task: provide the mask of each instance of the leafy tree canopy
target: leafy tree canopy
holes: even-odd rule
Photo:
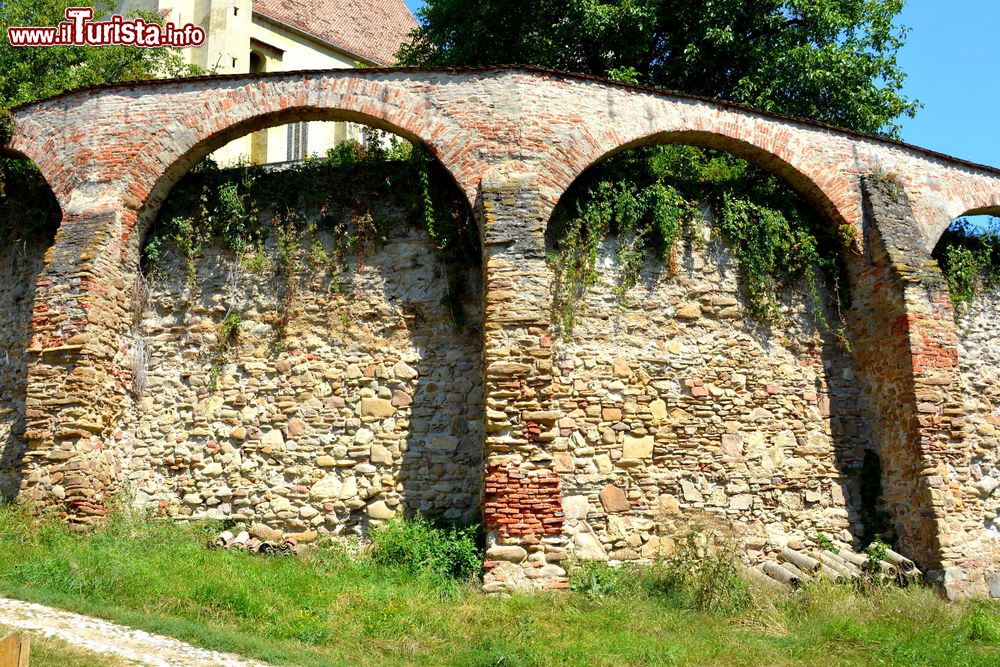
[[[65,8],[82,5],[78,0],[0,0],[0,132],[0,146],[13,130],[13,120],[9,113],[9,108],[80,87],[108,83],[199,74],[201,69],[185,64],[178,50],[166,48],[152,49],[124,46],[88,47],[69,46],[47,47],[11,47],[6,30],[8,26],[54,26],[65,19]],[[46,182],[33,164],[22,160],[0,159],[0,227],[15,227],[22,233],[28,234],[53,229],[58,223],[59,211]],[[111,15],[109,4],[97,2],[95,9],[95,21]],[[161,20],[145,13],[142,17],[152,22]],[[15,202],[7,194],[16,195]]]
[[[902,95],[903,74],[895,58],[907,30],[894,23],[905,0],[547,0],[429,0],[419,14],[421,26],[397,55],[403,65],[452,66],[526,64],[613,78],[633,79],[636,83],[747,104],[760,109],[809,118],[865,132],[898,137],[898,118],[913,115],[919,106]]]
[[[90,47],[67,46],[51,47],[11,47],[5,29],[10,26],[53,26],[65,19],[65,8],[82,5],[78,0],[4,0],[0,5],[0,25],[3,29],[0,38],[0,108],[8,108],[80,87],[115,82],[198,74],[198,69],[185,64],[177,50],[165,48],[150,49],[124,46]],[[98,2],[95,11],[95,20],[100,20],[111,14],[111,6]],[[144,15],[152,22],[156,17]]]

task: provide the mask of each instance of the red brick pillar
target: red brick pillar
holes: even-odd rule
[[[66,211],[54,244],[45,257],[45,268],[39,278],[34,302],[27,386],[25,454],[21,498],[36,505],[62,507],[71,522],[88,523],[103,516],[118,480],[120,466],[115,444],[116,425],[128,381],[121,334],[129,327],[128,300],[132,281],[126,278],[129,265],[134,274],[136,261],[126,262],[122,250],[136,213],[108,204],[95,204],[86,211]]]
[[[485,249],[485,314],[484,318],[485,416],[485,475],[482,507],[485,526],[489,534],[485,581],[486,591],[566,586],[565,572],[558,563],[563,558],[562,537],[563,518],[559,477],[552,469],[553,461],[547,446],[558,434],[554,409],[551,349],[551,272],[545,262],[544,231],[552,207],[537,193],[534,175],[490,172],[482,183],[479,206]]]
[[[891,181],[864,181],[867,257],[856,262],[865,266],[854,274],[852,324],[856,357],[867,387],[872,417],[872,429],[882,462],[883,495],[892,513],[902,550],[913,558],[954,597],[985,593],[984,568],[976,562],[972,537],[978,533],[965,514],[962,496],[970,481],[970,454],[963,437],[964,418],[958,373],[958,350],[955,320],[945,280],[920,233],[903,187]]]

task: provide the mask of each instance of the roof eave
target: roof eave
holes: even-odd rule
[[[254,9],[252,15],[260,18],[292,33],[306,38],[312,41],[317,42],[354,60],[370,66],[381,67],[386,66],[386,63],[382,63],[371,58],[354,52],[323,37],[314,33],[304,30],[279,19]]]

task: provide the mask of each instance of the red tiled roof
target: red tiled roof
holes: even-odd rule
[[[329,43],[338,48],[371,61],[378,65],[389,65],[395,63],[394,55],[411,30],[417,27],[417,22],[402,0],[253,0],[253,11],[262,15],[293,27]]]

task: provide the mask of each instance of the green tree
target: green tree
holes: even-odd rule
[[[419,14],[421,26],[397,55],[403,65],[463,66],[519,63],[599,76],[629,73],[641,84],[742,103],[765,110],[803,117],[865,132],[896,136],[899,130],[898,118],[915,114],[919,104],[902,96],[903,75],[895,58],[907,30],[894,23],[905,0],[583,0],[530,0],[514,3],[503,0],[429,0]]]
[[[14,130],[10,108],[76,88],[108,83],[200,74],[200,68],[185,64],[179,52],[174,49],[119,46],[93,47],[64,46],[54,47],[11,47],[5,28],[12,26],[53,26],[65,19],[65,8],[82,5],[78,0],[2,0],[0,4],[0,132],[1,145]],[[58,209],[44,180],[34,165],[22,160],[0,159],[0,228],[16,225],[20,233],[26,234],[58,224]],[[112,13],[110,4],[98,2],[95,8],[95,20],[100,20]],[[152,22],[161,20],[145,13],[144,18]]]
[[[907,30],[895,24],[904,0],[529,0],[513,3],[502,0],[429,0],[419,14],[421,24],[397,55],[402,65],[469,66],[519,63],[581,73],[745,104],[768,111],[802,117],[884,136],[898,137],[900,117],[913,116],[919,105],[901,95],[904,76],[895,58]],[[710,205],[743,270],[750,311],[764,320],[779,320],[779,291],[790,284],[802,285],[819,307],[818,270],[833,281],[835,295],[843,284],[839,254],[852,229],[830,229],[794,192],[768,174],[730,155],[680,146],[663,146],[624,152],[588,170],[563,197],[548,231],[560,284],[555,306],[567,331],[582,293],[595,279],[598,241],[616,235],[622,275],[617,287],[620,298],[635,283],[647,249],[667,259],[675,236],[696,218],[697,204]],[[821,323],[826,323],[822,308],[815,308]]]
[[[0,3],[0,75],[0,108],[9,108],[76,88],[106,83],[198,74],[201,69],[185,64],[177,50],[166,48],[151,49],[124,46],[89,47],[85,46],[33,47],[11,47],[5,29],[10,26],[53,26],[65,19],[65,8],[82,5],[78,0],[6,0]],[[95,20],[100,20],[111,14],[111,6],[98,2],[95,11]],[[150,21],[158,20],[149,14],[143,16]]]

